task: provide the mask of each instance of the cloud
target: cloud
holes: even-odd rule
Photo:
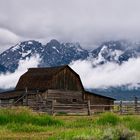
[[[106,64],[95,67],[92,67],[92,62],[88,60],[80,61],[80,60],[73,62],[70,64],[71,68],[75,70],[80,76],[82,80],[83,84],[85,88],[104,88],[120,86],[126,85],[130,85],[129,87],[131,88],[140,87],[139,82],[140,84],[140,70],[139,72],[140,66],[140,58],[136,58],[134,59],[129,59],[129,61],[125,62],[121,65],[114,63],[106,63]]]
[[[73,61],[70,65],[70,67],[80,75],[82,82],[85,88],[107,88],[111,87],[122,86],[127,85],[129,89],[138,88],[140,87],[140,70],[139,72],[140,66],[140,58],[132,58],[134,59],[130,59],[126,62],[120,65],[116,63],[111,63],[109,62],[103,65],[100,65],[96,67],[93,67],[93,62],[90,60],[83,60]],[[30,58],[31,59],[27,58],[26,60],[20,60],[18,69],[13,73],[9,73],[3,74],[0,75],[0,89],[5,89],[14,88],[16,85],[21,75],[26,72],[28,68],[33,67],[37,67],[40,61],[40,57],[37,55]]]
[[[9,31],[10,30],[0,28],[0,46],[1,44],[0,50],[2,50],[8,48],[6,46],[9,45],[9,46],[18,42],[20,39],[17,35]],[[7,48],[3,48],[5,47],[6,47]]]
[[[19,65],[17,69],[14,73],[10,73],[2,74],[0,76],[0,89],[5,89],[14,88],[16,85],[21,75],[26,72],[28,68],[33,67],[37,67],[40,61],[40,57],[37,55],[35,56],[30,57],[32,58],[28,58],[25,60],[21,60],[19,61]]]
[[[139,40],[140,32],[140,7],[139,9],[140,1],[138,0],[94,0],[69,0],[71,1],[63,0],[29,0],[0,0],[0,28],[6,29],[11,32],[12,32],[21,37],[20,40],[30,39],[34,39],[39,40],[46,42],[51,38],[55,38],[61,41],[73,41],[80,42],[83,46],[88,48],[90,47],[94,47],[94,43],[95,44],[101,41],[109,40],[126,39]]]

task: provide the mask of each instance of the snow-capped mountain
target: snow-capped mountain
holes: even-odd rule
[[[0,54],[0,64],[2,65],[0,71],[3,72],[3,69],[5,66],[7,69],[7,71],[14,72],[17,68],[20,60],[23,60],[37,54],[41,57],[41,61],[39,66],[52,66],[63,65],[68,64],[73,61],[76,60],[82,59],[82,60],[87,58],[88,56],[88,51],[81,48],[80,44],[78,43],[61,43],[56,40],[52,40],[45,45],[43,45],[40,43],[36,41],[32,40],[28,41],[25,41],[15,45],[16,46],[13,46],[9,49]],[[3,65],[3,68],[2,67]]]
[[[48,66],[55,66],[68,64],[73,61],[77,60],[81,60],[90,59],[92,62],[94,66],[95,66],[109,62],[113,62],[121,64],[131,58],[135,58],[140,56],[140,43],[134,43],[126,41],[111,41],[102,43],[100,46],[95,49],[91,51],[83,49],[80,45],[79,43],[61,43],[57,40],[53,39],[45,45],[42,45],[40,42],[32,40],[22,42],[13,46],[9,49],[0,54],[0,72],[3,72],[8,71],[13,72],[17,69],[19,61],[30,57],[37,54],[41,57],[41,61],[39,66],[43,67]]]
[[[140,56],[140,43],[132,43],[125,41],[110,41],[108,42],[102,43],[98,48],[93,50],[91,53],[91,55],[94,59],[93,60],[93,64],[95,65],[99,64],[103,64],[107,62],[113,62],[121,64],[122,63],[125,61],[129,61],[127,60],[131,58],[136,58]]]
[[[44,46],[44,51],[41,55],[42,59],[41,64],[43,66],[55,66],[68,64],[73,61],[81,59],[82,60],[86,59],[88,56],[88,51],[84,49],[82,49],[79,43],[61,43],[56,40],[51,40],[50,42],[45,45]]]
[[[31,57],[32,55],[37,53],[41,53],[42,49],[42,44],[38,42],[34,41],[26,41],[15,45],[16,46],[13,46],[9,49],[5,51],[1,54],[0,55],[0,64],[6,67],[8,71],[13,72],[17,69],[19,61],[28,58],[26,57]]]

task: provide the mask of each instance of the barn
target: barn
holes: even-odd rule
[[[78,74],[67,65],[63,66],[56,67],[40,68],[29,68],[28,71],[21,76],[14,90],[1,93],[0,96],[0,105],[3,106],[7,106],[8,104],[17,105],[25,105],[37,110],[45,110],[48,112],[50,104],[52,105],[53,101],[54,101],[60,104],[71,104],[75,105],[78,104],[82,104],[88,101],[89,103],[94,105],[98,104],[109,105],[113,105],[115,99],[109,97],[103,96],[93,93],[86,91],[85,90],[83,86],[80,78]],[[111,108],[106,108],[109,109]]]

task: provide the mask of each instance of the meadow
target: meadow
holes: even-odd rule
[[[61,114],[56,116],[50,116],[46,114],[42,113],[38,113],[34,112],[27,108],[23,107],[17,107],[19,108],[0,109],[0,139],[5,140],[17,139],[20,140],[24,139],[27,140],[33,139],[38,140],[140,140],[140,116],[136,115],[119,115],[111,113],[106,113],[98,114],[91,116],[70,116],[65,114]]]

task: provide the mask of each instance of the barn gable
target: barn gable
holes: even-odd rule
[[[73,71],[70,67],[66,65],[66,66],[53,67],[47,68],[32,68],[28,69],[28,71],[20,77],[20,78],[15,89],[18,90],[25,90],[25,88],[28,88],[30,90],[41,90],[54,89],[58,89],[71,90],[80,91],[84,90],[83,86],[80,79],[79,75]]]

